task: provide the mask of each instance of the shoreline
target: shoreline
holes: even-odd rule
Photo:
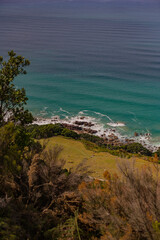
[[[107,123],[108,127],[109,128],[105,128],[103,124],[97,123],[94,118],[82,115],[79,115],[75,117],[67,117],[64,119],[62,119],[57,115],[50,118],[37,117],[33,122],[32,124],[42,125],[59,123],[63,125],[63,126],[80,134],[85,133],[86,133],[103,138],[106,142],[107,143],[116,146],[120,146],[125,144],[136,143],[140,143],[146,148],[153,152],[156,152],[160,146],[156,146],[150,142],[152,136],[148,133],[141,135],[135,132],[134,136],[133,137],[129,137],[125,135],[120,134],[116,128],[117,127],[121,127],[125,126],[125,124],[121,122],[113,123],[115,122]]]

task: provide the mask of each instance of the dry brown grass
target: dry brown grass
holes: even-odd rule
[[[87,226],[86,230],[92,234],[97,235],[97,239],[116,240],[156,240],[160,239],[160,230],[159,226],[160,218],[160,167],[157,163],[153,163],[152,166],[146,165],[140,169],[136,168],[134,162],[129,162],[125,160],[119,164],[119,168],[121,175],[120,179],[117,174],[112,175],[107,171],[104,173],[105,181],[94,180],[94,181],[88,184],[84,183],[79,186],[84,200],[84,208],[83,212],[79,217],[80,222],[86,227]]]

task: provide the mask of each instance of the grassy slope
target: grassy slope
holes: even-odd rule
[[[75,167],[85,159],[87,159],[86,164],[93,173],[91,175],[95,177],[102,178],[103,178],[103,173],[105,169],[106,169],[112,172],[112,173],[117,171],[117,162],[121,159],[118,157],[105,152],[97,152],[91,151],[86,149],[83,143],[79,141],[65,138],[60,136],[56,137],[53,137],[48,139],[47,148],[51,148],[57,144],[58,145],[63,146],[63,151],[61,154],[61,158],[65,159],[66,161],[66,167],[67,169]],[[137,158],[136,161],[137,166],[140,166],[146,163],[146,161],[140,158]],[[40,140],[41,142],[44,140]]]

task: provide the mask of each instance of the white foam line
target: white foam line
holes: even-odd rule
[[[123,123],[117,122],[113,122],[111,123],[107,123],[107,125],[114,127],[124,127],[126,125]]]
[[[94,112],[94,113],[103,117],[107,117],[110,121],[114,123],[114,121],[107,115],[96,112]]]
[[[70,114],[69,112],[60,107],[59,111],[64,112]]]

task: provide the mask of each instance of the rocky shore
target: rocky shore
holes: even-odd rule
[[[35,124],[42,125],[59,123],[63,125],[63,126],[80,134],[85,133],[93,135],[98,136],[104,139],[106,144],[110,144],[114,146],[121,146],[125,144],[129,144],[131,143],[138,142],[151,151],[154,152],[158,149],[158,147],[151,144],[150,141],[151,137],[149,133],[142,135],[136,132],[135,132],[133,137],[129,137],[120,135],[116,128],[110,127],[105,129],[105,128],[93,120],[89,117],[83,116],[78,116],[70,118],[62,119],[59,118],[59,116],[55,116],[51,118],[38,118],[32,123]]]

